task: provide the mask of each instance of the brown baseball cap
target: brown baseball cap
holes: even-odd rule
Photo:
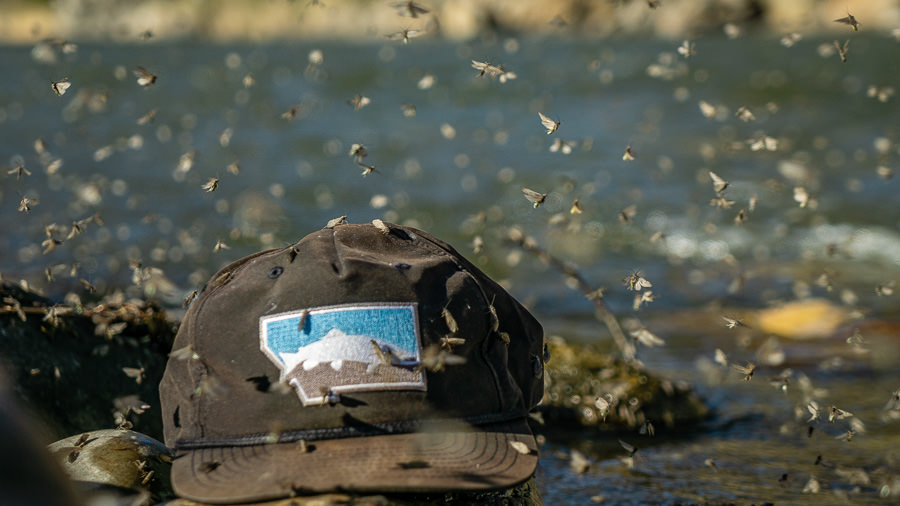
[[[475,491],[515,486],[532,476],[538,463],[537,446],[525,418],[543,396],[543,331],[536,319],[501,287],[445,243],[422,231],[375,220],[372,224],[341,224],[314,232],[289,247],[264,251],[233,262],[215,274],[190,306],[179,329],[160,388],[166,444],[177,450],[170,481],[180,497],[211,503],[251,502],[328,491],[385,492]]]

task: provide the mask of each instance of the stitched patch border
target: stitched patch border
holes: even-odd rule
[[[423,358],[416,303],[365,303],[317,307],[263,316],[259,320],[260,349],[281,371],[280,381],[288,383],[294,387],[302,403],[306,406],[326,403],[329,395],[354,392],[400,390],[426,390],[425,374],[411,367]]]

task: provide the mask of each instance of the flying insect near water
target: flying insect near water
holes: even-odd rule
[[[653,286],[651,282],[644,278],[640,271],[635,271],[621,280],[623,284],[630,290],[635,291],[639,291],[645,288],[649,288]]]
[[[849,40],[847,40],[841,45],[836,39],[833,44],[837,50],[843,64],[847,62],[847,55],[849,47]]]
[[[424,33],[420,30],[404,29],[387,35],[385,36],[390,40],[402,40],[404,44],[408,44],[410,38],[414,38],[422,35]]]
[[[713,183],[714,190],[717,194],[721,194],[729,186],[729,182],[723,179],[715,173],[709,170],[709,175]]]
[[[16,179],[19,179],[23,176],[30,176],[31,172],[25,166],[24,158],[18,155],[13,157],[12,162],[13,168],[8,170],[6,174],[16,174]]]
[[[65,94],[69,87],[71,87],[68,76],[58,81],[51,81],[51,89],[55,92],[57,96],[61,96]]]
[[[348,100],[348,104],[350,104],[355,110],[359,110],[371,103],[371,98],[358,94],[352,98]]]
[[[834,22],[845,24],[851,27],[852,31],[858,31],[860,24],[854,16],[848,12],[847,16],[843,18],[835,19]]]
[[[547,195],[528,188],[523,187],[522,190],[523,194],[528,201],[532,203],[533,208],[537,209],[545,200]]]
[[[542,125],[547,131],[546,133],[549,135],[553,133],[557,130],[561,123],[558,121],[554,120],[540,112],[538,112]]]
[[[366,176],[370,174],[379,172],[377,170],[375,165],[368,165],[361,162],[357,162],[358,166],[363,169],[361,174],[362,176]]]
[[[732,368],[738,372],[744,375],[744,381],[750,381],[755,373],[756,367],[752,362],[747,362],[746,366],[742,366],[737,364],[732,364]]]
[[[139,118],[136,122],[139,125],[146,125],[154,120],[158,110],[154,108]]]
[[[206,183],[202,185],[202,189],[208,192],[212,192],[216,190],[218,186],[219,179],[215,177],[211,177]]]
[[[138,66],[134,70],[133,72],[137,79],[138,84],[143,87],[147,87],[155,83],[157,79],[157,76],[142,67]]]
[[[362,144],[358,143],[353,143],[349,152],[350,156],[355,158],[359,164],[368,154],[366,147]]]
[[[483,62],[472,60],[472,67],[480,71],[477,77],[482,77],[486,75],[494,79],[498,79],[501,83],[505,83],[507,80],[511,80],[517,77],[515,73],[508,70],[501,65],[495,65],[487,62]]]
[[[695,54],[695,48],[694,43],[686,39],[677,49],[678,53],[684,57],[685,59],[689,58]]]
[[[576,142],[572,141],[565,141],[559,138],[557,138],[554,142],[549,148],[549,152],[560,152],[567,155],[572,153],[572,151],[576,144]]]

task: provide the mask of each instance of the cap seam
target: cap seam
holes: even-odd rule
[[[242,259],[232,262],[221,269],[218,277],[227,274],[229,278],[224,282],[214,286],[194,303],[198,305],[191,325],[191,336],[203,335],[201,327],[203,318],[200,317],[208,301],[221,290],[225,288],[234,276],[248,266],[252,260],[270,253],[280,251],[276,249],[268,249],[251,255]],[[206,433],[206,426],[204,422],[204,416],[205,410],[202,403],[202,392],[198,393],[195,391],[190,393],[190,399],[193,405],[195,417],[195,422],[201,436]],[[199,363],[194,367],[188,366],[188,372],[194,384],[199,384],[199,381],[195,380],[195,370],[200,370],[196,375],[196,380],[205,376],[210,376],[211,369],[204,359],[204,355],[195,349],[198,359],[190,361]],[[234,266],[230,271],[229,266]]]
[[[201,327],[203,319],[200,316],[204,309],[206,304],[217,291],[226,285],[225,284],[215,287],[202,300],[196,301],[199,305],[194,314],[191,331],[191,335],[195,336],[199,335],[203,335]],[[194,349],[198,358],[190,362],[197,362],[196,367],[189,367],[188,372],[192,377],[193,384],[198,384],[203,375],[209,376],[211,370],[204,358],[204,354],[200,350]],[[194,391],[190,393],[190,398],[193,405],[196,425],[199,429],[201,436],[206,432],[206,428],[203,415],[205,411],[202,404],[202,398],[203,392],[198,393]],[[249,262],[244,262],[238,269],[241,268]],[[194,377],[194,371],[198,371],[196,379]]]
[[[475,427],[508,422],[527,418],[527,411],[523,409],[516,409],[497,413],[491,413],[458,418],[426,418],[352,426],[284,431],[274,436],[270,433],[259,433],[211,438],[178,439],[175,444],[176,450],[191,450],[218,447],[242,447],[295,442],[302,440],[310,442],[324,440],[411,433],[417,432],[429,424],[445,422],[464,422]]]

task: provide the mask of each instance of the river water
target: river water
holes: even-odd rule
[[[259,45],[216,45],[198,42],[138,42],[126,45],[81,43],[75,52],[33,47],[0,47],[0,164],[0,271],[7,280],[23,279],[54,298],[90,285],[101,294],[116,290],[159,299],[176,314],[182,298],[225,263],[263,248],[289,244],[340,215],[359,223],[378,218],[422,228],[453,244],[532,309],[550,334],[613,349],[589,302],[554,269],[504,239],[515,226],[555,256],[576,267],[620,318],[638,318],[667,343],[639,353],[651,371],[693,384],[717,413],[709,423],[684,435],[633,436],[641,450],[632,469],[625,465],[618,436],[582,434],[570,441],[549,441],[543,451],[538,481],[548,504],[687,502],[889,502],[899,494],[897,418],[884,408],[897,388],[897,295],[887,294],[900,276],[900,228],[898,100],[898,41],[885,36],[852,33],[844,63],[831,38],[788,41],[760,35],[696,38],[692,51],[678,51],[679,43],[650,39],[579,40],[490,37],[462,44],[413,38],[409,44],[312,42]],[[776,340],[786,358],[748,382],[710,366],[715,348],[740,359],[752,357],[766,336],[728,330],[719,316],[723,307],[749,312],[775,302],[808,297],[824,298],[841,310],[858,310],[865,347],[840,332],[815,341]],[[849,442],[837,438],[849,427],[845,417],[807,435],[808,399],[816,399],[827,422],[829,406],[838,405],[866,424]],[[634,310],[634,294],[621,281],[636,272],[652,283],[653,300]],[[471,60],[494,63],[515,74],[504,79],[479,76]],[[579,448],[593,464],[582,476],[570,471],[570,449]],[[785,392],[768,384],[785,367],[792,367],[793,381]],[[368,176],[349,153],[354,143],[366,145]],[[139,65],[158,77],[149,87],[138,84],[133,70]],[[547,195],[538,208],[523,196],[523,186]],[[561,123],[555,133],[545,134],[538,111]],[[72,86],[57,97],[50,83],[67,77]],[[350,104],[357,95],[371,99],[363,108]],[[45,255],[48,236],[63,242]],[[132,281],[138,265],[145,278],[138,287]],[[818,392],[803,391],[804,376]],[[583,213],[569,212],[577,198]],[[72,235],[72,222],[86,220]]]

